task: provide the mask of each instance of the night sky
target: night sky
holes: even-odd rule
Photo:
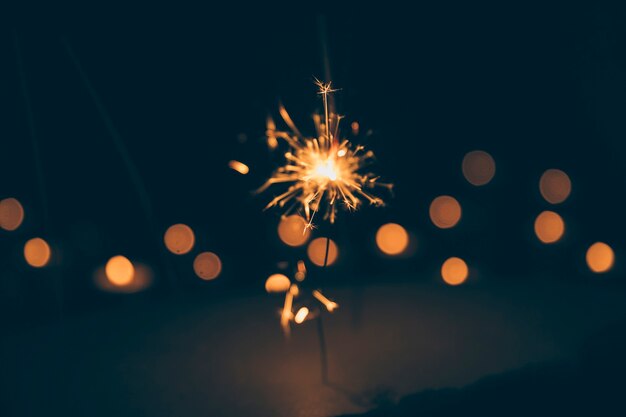
[[[320,221],[312,236],[331,236],[340,249],[338,263],[326,269],[310,266],[311,285],[348,296],[343,324],[362,327],[370,337],[342,338],[342,346],[380,343],[358,306],[368,300],[384,315],[395,298],[420,320],[436,320],[443,307],[457,302],[473,324],[484,314],[472,301],[487,300],[488,317],[512,314],[517,318],[496,328],[520,330],[520,356],[449,380],[434,372],[417,383],[397,388],[398,397],[426,387],[467,386],[480,377],[535,362],[575,355],[585,337],[626,317],[624,255],[626,167],[626,17],[617,3],[579,7],[569,4],[532,6],[458,4],[414,5],[405,10],[334,9],[328,5],[292,11],[192,9],[129,6],[115,9],[42,11],[35,19],[19,12],[0,38],[0,96],[4,117],[0,118],[0,199],[17,198],[25,209],[24,221],[16,231],[0,230],[0,322],[4,329],[3,362],[10,363],[2,383],[19,393],[4,401],[10,415],[38,415],[28,392],[46,392],[42,374],[71,374],[78,361],[93,366],[101,352],[75,361],[75,343],[84,335],[107,331],[127,311],[151,324],[165,341],[183,330],[202,329],[202,314],[215,315],[215,332],[231,334],[232,344],[243,343],[244,335],[232,336],[233,323],[215,312],[222,303],[259,308],[237,316],[253,328],[258,319],[264,346],[285,344],[275,312],[282,306],[282,298],[265,295],[265,278],[282,270],[277,263],[306,259],[306,249],[284,246],[276,232],[281,210],[262,210],[276,192],[254,194],[281,161],[281,154],[269,151],[265,140],[266,118],[271,115],[282,128],[277,106],[282,102],[302,131],[313,132],[310,115],[323,108],[313,80],[326,78],[325,61],[330,71],[338,112],[345,115],[344,133],[355,120],[364,134],[356,138],[377,154],[373,170],[394,187],[393,195],[381,191],[387,206],[341,213],[333,226]],[[107,293],[94,285],[94,272],[119,253],[150,268],[154,277],[151,287],[134,294]],[[139,388],[99,415],[230,415],[191,398],[160,414],[141,405]],[[382,256],[375,243],[375,230],[389,221],[402,225],[411,235],[411,249],[401,257]],[[476,149],[487,151],[496,161],[496,177],[483,187],[472,186],[462,175],[463,156]],[[380,404],[374,401],[360,408],[330,407],[284,411],[265,392],[246,410],[279,415],[327,415],[366,411]],[[573,187],[567,201],[553,206],[541,197],[538,179],[550,167],[565,171]],[[452,229],[438,229],[429,219],[429,204],[439,195],[453,195],[463,207],[461,221]],[[542,244],[533,233],[533,221],[544,209],[556,211],[565,221],[565,235],[556,244]],[[177,222],[189,225],[195,233],[195,246],[188,255],[169,254],[162,241],[166,229]],[[584,260],[587,248],[596,241],[607,242],[615,252],[615,265],[605,274],[592,274]],[[469,280],[457,288],[446,286],[439,275],[442,262],[453,255],[463,258],[470,267]],[[44,268],[31,268],[23,258],[24,242],[38,235],[52,246],[51,262]],[[203,250],[219,254],[223,268],[218,279],[203,282],[193,272],[193,258]],[[525,340],[551,338],[555,321],[563,327],[553,350],[537,350]],[[605,377],[564,367],[553,371],[555,381]],[[432,314],[425,315],[401,295],[405,287],[419,292]],[[580,303],[592,318],[579,333],[579,320],[563,312],[578,310],[560,297]],[[127,350],[117,347],[124,364],[142,355],[141,341]],[[33,340],[52,347],[33,356],[16,353]],[[401,405],[435,411],[439,400],[408,401]],[[251,172],[244,176],[227,167],[230,159],[246,163]],[[73,408],[58,402],[53,411],[81,415],[88,406]],[[46,372],[44,363],[58,353],[64,357],[63,365]],[[532,310],[534,289],[542,293],[540,313]],[[372,363],[370,386],[381,378],[380,368]],[[479,330],[462,335],[473,343],[485,335]],[[70,397],[85,394],[71,383],[65,392]],[[359,374],[359,387],[368,386],[367,368]],[[142,373],[123,375],[141,387]],[[391,298],[379,299],[373,289],[383,287]],[[412,355],[410,346],[397,359],[396,366]],[[246,373],[246,369],[226,366],[220,372]],[[464,415],[460,408],[431,415]],[[518,308],[492,301],[502,296]],[[400,320],[406,330],[416,324],[407,318]],[[232,388],[250,386],[234,377]],[[118,383],[112,373],[102,386]],[[183,316],[195,324],[177,326]],[[524,327],[526,310],[534,324]],[[441,349],[451,349],[442,335]],[[321,395],[315,404],[333,400]],[[534,384],[521,382],[517,391]]]

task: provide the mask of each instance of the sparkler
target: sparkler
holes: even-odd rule
[[[391,189],[391,185],[378,182],[379,177],[365,170],[374,157],[373,151],[365,149],[362,145],[355,146],[348,139],[340,139],[339,127],[342,117],[329,109],[329,95],[336,91],[330,82],[326,83],[316,80],[316,84],[323,99],[324,112],[323,121],[319,113],[312,116],[317,136],[311,137],[303,135],[296,126],[284,107],[280,105],[279,112],[290,131],[278,131],[273,120],[268,118],[266,135],[268,146],[273,149],[277,147],[278,139],[285,141],[290,149],[284,154],[285,164],[277,169],[273,174],[256,192],[262,192],[276,184],[290,184],[287,190],[272,199],[265,208],[277,207],[285,208],[285,215],[301,207],[310,228],[317,212],[323,210],[325,220],[335,223],[338,205],[343,204],[347,210],[357,210],[364,200],[375,206],[383,206],[383,200],[372,193],[371,189],[380,186]]]

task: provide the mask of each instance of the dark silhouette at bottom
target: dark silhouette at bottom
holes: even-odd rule
[[[427,390],[404,397],[397,404],[382,406],[359,416],[363,417],[428,416],[616,416],[626,416],[626,321],[622,321],[588,338],[578,357],[569,362],[549,362],[529,365],[512,371],[486,377],[466,387]]]

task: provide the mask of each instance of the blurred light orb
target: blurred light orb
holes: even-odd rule
[[[558,169],[548,169],[541,175],[539,186],[542,197],[548,202],[552,204],[558,204],[563,202],[567,199],[571,192],[571,181],[568,175],[564,172]]]
[[[462,211],[459,202],[451,196],[444,195],[438,197],[433,200],[430,206],[429,213],[431,220],[435,226],[444,229],[452,228],[458,223],[461,218]]]
[[[266,280],[265,284],[265,288],[268,293],[279,293],[289,291],[291,286],[291,283],[288,277],[283,274],[271,274]]]
[[[195,272],[198,277],[204,280],[212,280],[216,278],[220,275],[222,268],[222,263],[219,257],[215,253],[209,252],[203,252],[196,256],[194,261],[193,266]]]
[[[295,247],[304,245],[308,240],[310,236],[310,231],[304,218],[298,215],[291,215],[289,216],[282,217],[278,227],[278,235],[282,242],[289,246]]]
[[[121,255],[117,255],[109,259],[105,267],[106,278],[114,285],[119,286],[125,286],[132,283],[135,273],[135,268],[129,259]]]
[[[184,224],[175,224],[168,228],[164,236],[164,243],[168,250],[174,254],[181,255],[189,253],[193,248],[195,244],[195,236],[193,230],[188,226]]]
[[[352,135],[357,136],[359,133],[360,126],[358,122],[357,121],[353,121],[351,124]]]
[[[324,266],[324,261],[326,256],[327,238],[325,237],[321,237],[315,239],[311,241],[307,249],[307,253],[309,258],[314,265],[322,267]],[[338,250],[337,246],[331,238],[329,241],[328,250],[327,266],[334,264],[338,257]]]
[[[306,307],[301,307],[297,312],[294,318],[295,323],[300,324],[305,321],[309,313],[309,309]]]
[[[441,274],[444,281],[448,284],[454,286],[459,285],[465,282],[468,276],[468,269],[467,265],[463,259],[456,257],[451,257],[446,260],[443,264],[441,268]]]
[[[51,256],[51,250],[49,245],[44,239],[36,237],[29,240],[25,243],[24,248],[24,257],[27,263],[31,266],[37,268],[41,268],[47,265],[50,260]]]
[[[615,258],[614,251],[608,244],[601,242],[596,242],[587,249],[586,256],[586,262],[591,271],[598,273],[603,273],[609,271],[613,266]]]
[[[384,253],[388,255],[400,255],[405,251],[409,243],[409,236],[406,230],[401,225],[393,223],[388,223],[379,228],[376,234],[376,242],[379,249]]]
[[[462,171],[464,176],[469,183],[476,186],[480,186],[485,185],[493,179],[496,171],[496,166],[493,157],[487,152],[480,150],[473,150],[475,151],[468,152],[463,159],[462,164]]]
[[[1,228],[7,231],[13,231],[20,227],[23,221],[24,217],[24,212],[23,208],[21,204],[17,199],[13,198],[7,198],[0,201],[0,228]]]
[[[563,235],[565,230],[565,225],[561,216],[553,211],[544,211],[538,215],[535,221],[534,226],[535,233],[538,239],[543,243],[550,244],[559,241]]]
[[[234,160],[230,160],[232,161],[229,161],[228,166],[233,170],[243,175],[245,175],[249,173],[249,167],[245,164],[239,161]]]
[[[125,285],[120,286],[112,283],[107,276],[105,271],[105,267],[100,267],[95,270],[93,277],[95,286],[102,291],[113,293],[134,293],[142,291],[150,287],[153,280],[153,273],[151,268],[147,265],[140,263],[133,263],[134,274],[131,282]]]

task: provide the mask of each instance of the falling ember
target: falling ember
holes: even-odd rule
[[[374,157],[373,152],[365,150],[363,146],[355,146],[346,139],[340,139],[339,130],[340,116],[329,110],[328,95],[335,91],[331,87],[331,83],[316,81],[324,103],[324,121],[319,114],[313,117],[317,137],[307,137],[300,133],[284,107],[279,108],[280,115],[291,131],[278,131],[273,121],[268,119],[266,135],[269,147],[277,139],[283,139],[290,148],[284,155],[286,163],[276,171],[257,192],[262,192],[275,184],[290,184],[286,190],[270,201],[266,208],[278,206],[285,209],[286,215],[298,208],[302,208],[309,227],[318,211],[323,211],[323,218],[334,224],[337,213],[337,206],[341,204],[348,210],[357,210],[364,200],[373,205],[382,206],[384,201],[368,191],[378,185],[391,189],[391,184],[378,183],[378,177],[369,172],[362,172]]]
[[[235,160],[231,160],[228,164],[229,167],[235,171],[239,172],[240,174],[245,175],[249,173],[249,167],[245,164],[241,162]]]
[[[309,309],[306,307],[301,307],[296,314],[294,319],[295,323],[300,324],[305,321],[309,313]]]
[[[299,260],[297,264],[297,271],[295,274],[295,279],[298,281],[302,281],[305,279],[306,275],[306,268],[305,264],[303,260]]]
[[[325,306],[328,311],[332,313],[333,311],[339,307],[340,306],[336,303],[330,300],[326,297],[318,290],[314,290],[312,294],[319,301]]]
[[[287,336],[289,333],[289,324],[290,320],[293,315],[292,311],[293,299],[293,295],[291,291],[287,291],[285,294],[285,300],[283,309],[281,315],[281,325],[284,331]]]

